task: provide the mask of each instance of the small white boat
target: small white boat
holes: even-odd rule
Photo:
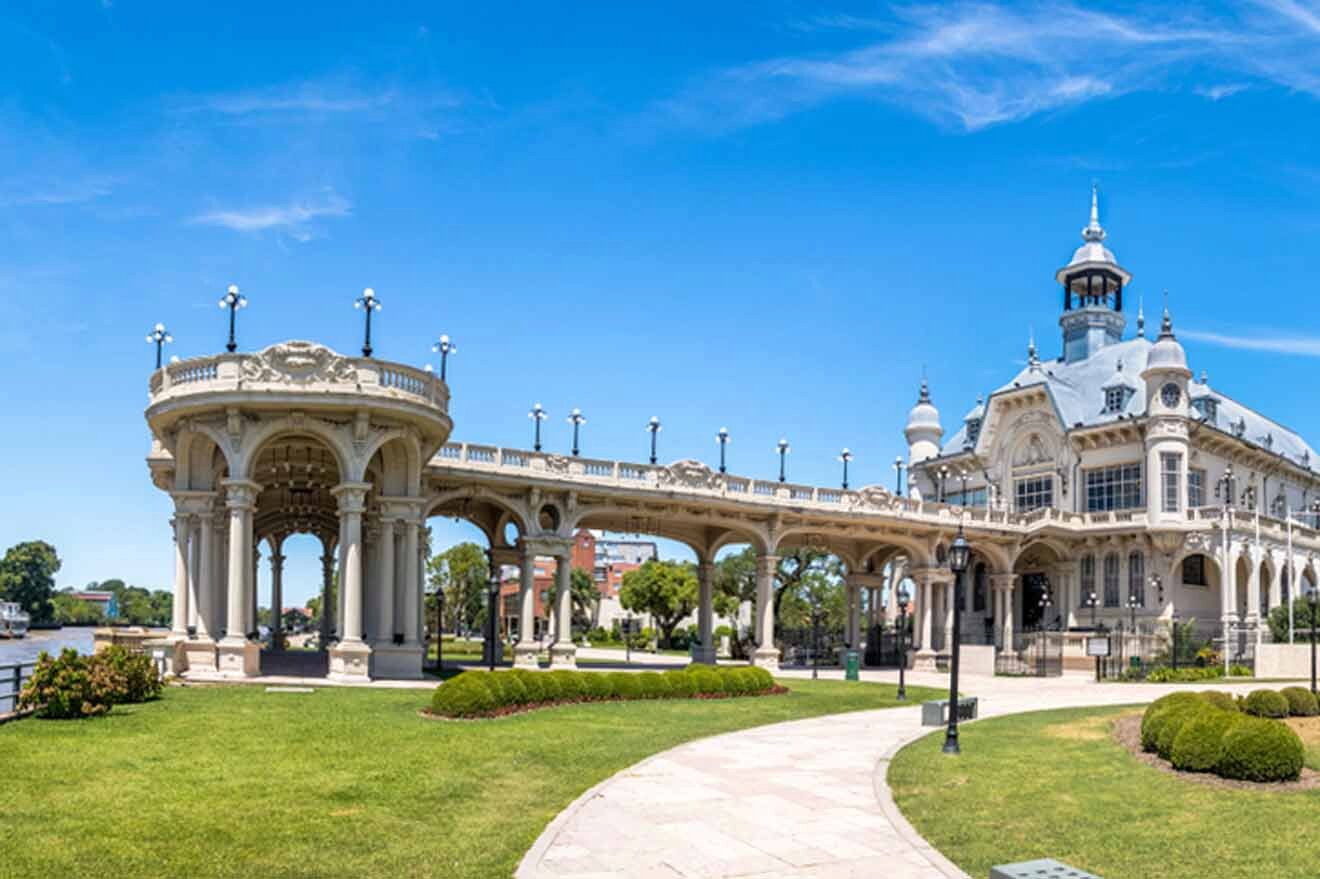
[[[30,617],[22,608],[20,604],[12,602],[0,602],[0,638],[23,638],[27,633],[30,621]]]

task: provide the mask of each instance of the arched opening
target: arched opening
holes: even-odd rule
[[[1089,572],[1085,555],[1078,565],[1078,583],[1074,586],[1068,565],[1062,552],[1048,543],[1036,542],[1023,551],[1014,562],[1013,572],[1018,575],[1009,602],[1014,630],[1027,631],[1046,629],[1057,630],[1066,628],[1075,622],[1074,603],[1079,604],[1094,588],[1094,554],[1090,555]],[[1013,649],[1008,645],[1002,645],[1007,649]]]

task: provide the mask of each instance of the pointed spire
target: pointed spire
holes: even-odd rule
[[[1164,306],[1161,327],[1160,338],[1174,338],[1171,318],[1168,306],[1168,292],[1166,288],[1164,292]]]
[[[1137,319],[1138,338],[1145,338],[1144,298],[1144,296],[1139,298],[1139,305]]]
[[[1083,239],[1088,242],[1096,242],[1103,241],[1106,236],[1105,231],[1099,222],[1098,207],[1098,185],[1093,182],[1092,188],[1089,224],[1083,229],[1082,234]]]
[[[1208,385],[1208,374],[1207,370],[1203,369],[1200,374],[1199,382],[1203,385]]]
[[[1034,370],[1040,368],[1040,362],[1034,340],[1034,328],[1029,328],[1028,361],[1029,368]]]
[[[923,364],[922,372],[922,376],[919,394],[919,403],[930,403],[931,399],[926,374],[925,366]]]

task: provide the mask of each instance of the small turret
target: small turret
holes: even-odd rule
[[[909,466],[939,455],[940,451],[940,442],[943,432],[938,411],[932,403],[927,380],[923,377],[917,402],[910,411],[905,431],[909,449]]]
[[[1120,342],[1125,326],[1123,311],[1123,288],[1131,282],[1131,275],[1117,263],[1113,253],[1104,245],[1106,233],[1099,221],[1097,188],[1092,186],[1090,221],[1082,231],[1083,245],[1076,250],[1069,264],[1056,273],[1056,280],[1063,287],[1063,313],[1060,319],[1063,341],[1064,361],[1070,363],[1085,359],[1103,347]]]

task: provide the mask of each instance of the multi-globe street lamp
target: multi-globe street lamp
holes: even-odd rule
[[[846,490],[849,488],[848,473],[849,462],[854,458],[853,454],[846,446],[841,452],[837,460],[843,463],[842,485],[842,489]]]
[[[730,438],[729,430],[725,427],[721,427],[718,432],[716,438],[720,448],[720,460],[719,471],[721,474],[726,473],[726,448]]]
[[[946,502],[946,482],[951,473],[947,465],[941,465],[937,471],[939,478],[939,502],[943,503]]]
[[[1090,591],[1083,602],[1083,606],[1091,608],[1091,625],[1093,629],[1096,627],[1097,619],[1098,597],[1096,591]]]
[[[900,583],[897,594],[899,608],[898,629],[896,635],[896,648],[898,656],[899,679],[896,699],[902,701],[906,699],[905,680],[906,653],[904,641],[906,636],[907,620],[907,607],[911,597],[905,583]]]
[[[893,466],[896,473],[895,494],[902,495],[902,474],[905,466],[903,460],[900,456],[896,456]]]
[[[539,452],[542,450],[541,436],[541,425],[548,417],[547,413],[539,402],[536,402],[528,414],[528,417],[534,421],[534,451]]]
[[[580,435],[580,426],[587,421],[581,410],[575,407],[571,412],[566,421],[573,425],[573,439],[571,452],[573,456],[580,456],[580,451],[579,441]]]
[[[441,357],[441,361],[440,378],[442,382],[447,380],[447,358],[450,354],[455,353],[457,349],[455,345],[447,334],[442,334],[439,339],[432,347],[432,351],[440,353]]]
[[[950,668],[951,675],[948,708],[948,724],[943,750],[945,754],[955,755],[961,753],[958,738],[959,693],[958,686],[960,651],[960,624],[963,584],[963,578],[970,562],[970,546],[967,541],[960,522],[957,534],[949,549],[948,558],[949,566],[955,577],[953,610],[952,645]]]
[[[650,434],[650,456],[649,460],[651,465],[657,464],[657,434],[662,428],[661,422],[658,416],[652,416],[649,420],[647,426],[647,430]]]
[[[1127,602],[1130,612],[1131,629],[1134,634],[1136,630],[1136,613],[1138,608],[1142,606],[1141,597],[1134,593],[1129,595]]]
[[[779,482],[783,483],[786,482],[786,455],[790,449],[790,444],[785,438],[781,438],[778,442],[776,447],[778,451],[780,461],[779,474]]]
[[[363,295],[354,301],[354,308],[365,311],[365,327],[364,344],[362,350],[363,357],[370,358],[372,355],[371,334],[372,313],[381,310],[382,302],[377,298],[373,288],[364,288]]]
[[[241,295],[237,286],[231,283],[218,303],[219,308],[229,310],[229,319],[228,340],[226,346],[226,350],[231,353],[235,352],[237,348],[236,339],[236,312],[246,307],[248,303],[246,297]]]
[[[173,342],[173,337],[166,329],[163,323],[157,323],[146,336],[147,343],[154,343],[156,348],[156,362],[155,367],[158,371],[162,366],[163,360],[163,345]]]

